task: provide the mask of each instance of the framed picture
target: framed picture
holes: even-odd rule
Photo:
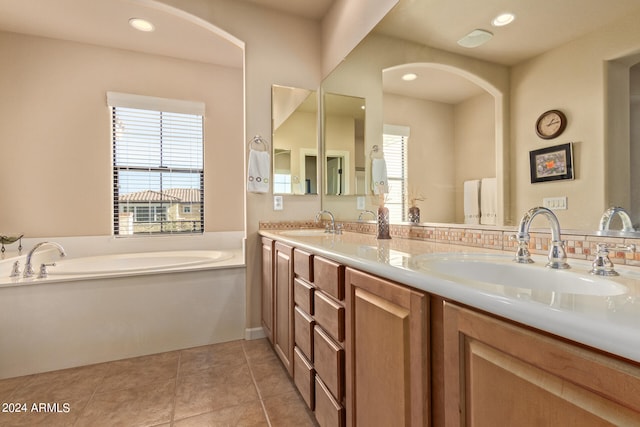
[[[530,165],[531,183],[545,182],[550,181],[573,179],[574,177],[573,162],[572,143],[567,143],[559,145],[536,150],[530,151]]]

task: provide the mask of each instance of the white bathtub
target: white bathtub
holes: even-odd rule
[[[0,314],[0,378],[5,378],[227,341],[245,338],[245,281],[244,255],[242,249],[201,250],[181,250],[95,255],[80,257],[72,255],[79,252],[70,241],[64,245],[69,257],[61,258],[53,251],[34,256],[34,269],[37,275],[41,262],[56,261],[56,266],[48,267],[48,278],[8,279],[11,265],[18,258],[6,259],[0,262]],[[19,257],[23,269],[25,255]]]

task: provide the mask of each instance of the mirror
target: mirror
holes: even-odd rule
[[[455,33],[461,26],[443,26],[441,12],[451,12],[448,2],[437,0],[433,2],[400,2],[322,83],[322,91],[366,98],[365,151],[367,155],[375,144],[382,144],[385,125],[405,125],[411,129],[408,139],[408,159],[422,163],[422,168],[409,165],[407,194],[413,187],[427,199],[419,203],[422,222],[463,223],[464,180],[496,177],[496,226],[515,225],[530,207],[544,205],[546,198],[567,197],[567,209],[555,211],[564,230],[594,232],[603,213],[609,206],[620,205],[630,210],[635,226],[640,222],[640,211],[632,207],[633,170],[634,144],[628,144],[639,133],[630,102],[630,76],[640,50],[640,30],[632,23],[640,17],[640,4],[626,0],[617,11],[608,10],[603,2],[587,1],[580,20],[581,29],[576,28],[571,9],[578,6],[566,4],[565,16],[544,13],[515,12],[518,19],[507,30],[494,29],[494,38],[482,48],[464,49],[456,45]],[[457,147],[450,153],[436,152],[434,146],[417,155],[415,146],[424,147],[429,138],[445,140],[444,136],[418,136],[415,124],[402,123],[416,107],[403,107],[398,94],[387,86],[386,72],[418,66],[455,75],[480,89],[477,94],[453,105],[454,132],[468,132],[464,139],[478,146]],[[531,183],[529,152],[561,144],[573,142],[575,173],[574,179],[547,183]],[[536,135],[534,125],[540,114],[551,109],[560,109],[568,116],[568,124],[563,134],[551,140],[543,140]],[[322,205],[343,220],[355,220],[363,207],[357,197],[324,195]],[[528,34],[525,29],[552,20],[556,27],[572,31],[572,36],[561,42]],[[429,177],[416,177],[416,173],[432,169],[435,160],[450,167]],[[406,11],[428,7],[433,14],[422,14],[423,22],[418,24]],[[465,109],[474,104],[476,124],[463,120]],[[415,91],[411,102],[427,102]],[[620,70],[605,64],[616,61],[624,65]],[[627,89],[612,86],[611,80],[623,82]],[[364,199],[367,210],[372,206],[371,196]],[[494,144],[480,143],[479,139],[493,139]],[[446,85],[448,93],[459,84]],[[485,168],[474,172],[469,169],[481,165]],[[404,28],[396,24],[404,17]],[[444,205],[456,212],[444,212]],[[612,90],[622,92],[612,97]]]
[[[273,160],[273,189],[275,194],[291,194],[295,195],[318,194],[318,146],[317,141],[318,125],[318,100],[316,91],[297,88],[272,85],[272,122]]]
[[[323,124],[324,146],[325,195],[365,195],[365,157],[364,150],[365,102],[363,98],[330,93],[324,93],[323,104],[324,120]]]

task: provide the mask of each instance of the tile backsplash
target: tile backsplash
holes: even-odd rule
[[[498,250],[509,250],[516,247],[515,242],[510,239],[516,232],[516,227],[490,227],[443,224],[391,224],[390,229],[391,237],[429,241]],[[610,249],[610,257],[614,264],[634,266],[640,266],[640,239],[597,236],[580,232],[566,231],[562,233],[562,238],[565,242],[565,249],[569,258],[591,260],[594,256],[598,242],[619,246],[615,249]],[[323,228],[327,222],[318,223],[312,220],[307,221],[261,221],[258,226],[262,230],[275,230],[309,228]],[[549,249],[550,233],[542,229],[531,230],[530,250],[532,254],[546,255]],[[376,234],[376,223],[372,221],[364,222],[339,222],[345,231],[367,234]],[[630,251],[623,249],[635,245],[636,250]]]

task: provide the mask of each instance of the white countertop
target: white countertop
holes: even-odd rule
[[[573,293],[562,293],[547,289],[542,291],[475,281],[455,280],[450,276],[426,271],[420,265],[423,259],[445,258],[453,253],[472,254],[491,254],[499,262],[511,262],[512,253],[451,244],[405,239],[378,240],[372,235],[346,232],[341,235],[293,236],[284,232],[261,230],[260,234],[286,243],[369,273],[437,295],[535,328],[640,363],[640,297],[636,303],[636,298],[640,293],[640,269],[616,266],[620,276],[606,278],[626,286],[626,292],[611,296],[586,295]],[[594,277],[588,274],[590,262],[568,259],[572,273],[584,275],[585,279]],[[545,269],[546,257],[534,256],[535,264],[522,267]]]

